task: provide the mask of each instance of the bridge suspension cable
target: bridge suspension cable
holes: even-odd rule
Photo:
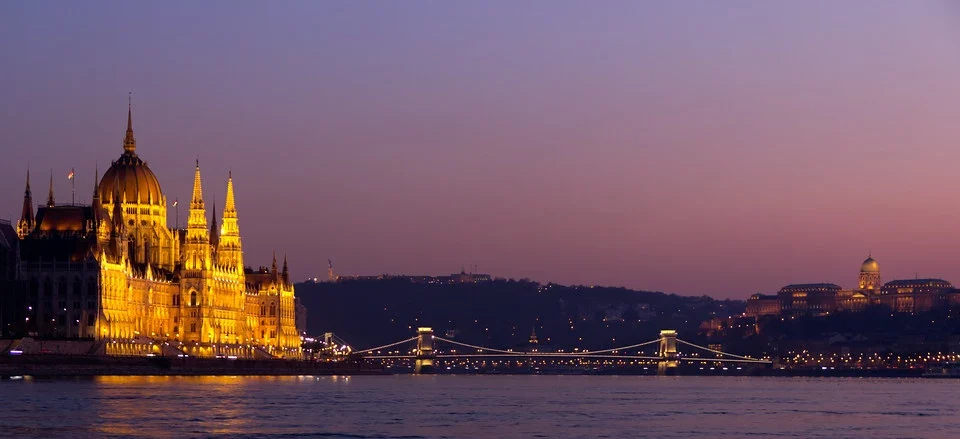
[[[415,336],[410,338],[396,342],[386,345],[375,347],[355,352],[359,354],[366,353],[376,351],[392,347],[399,345],[416,340],[419,336]]]
[[[516,357],[522,357],[526,358],[535,357],[559,357],[572,359],[577,358],[621,359],[640,360],[660,360],[660,357],[621,355],[591,355],[576,353],[547,353],[525,352],[513,352],[509,354],[439,354],[434,357],[439,358],[493,358]]]
[[[484,347],[455,341],[446,339],[441,337],[435,336],[434,338],[437,340],[455,345],[471,348],[483,351],[495,352],[503,354],[512,355],[522,354],[517,352],[498,349]]]
[[[622,350],[631,349],[648,345],[659,342],[660,338],[638,344],[621,347],[594,351],[565,353],[553,352],[536,353],[511,351],[486,347],[459,342],[435,336],[437,340],[448,343],[474,349],[481,351],[495,352],[501,354],[513,356],[541,356],[584,357],[599,356],[602,354]],[[623,358],[630,358],[630,356],[617,356]],[[658,357],[648,357],[651,358],[660,358]]]
[[[768,361],[750,357],[742,356],[737,355],[724,352],[706,347],[698,345],[679,339],[675,341],[696,348],[711,352],[719,355],[723,355],[732,357],[737,358],[743,360],[757,362],[766,362]],[[682,359],[688,360],[692,359],[689,357],[685,357]],[[704,360],[710,360],[709,358]]]
[[[660,342],[661,340],[660,338],[641,343],[622,347],[606,349],[605,350],[591,351],[587,352],[587,354],[599,354],[606,353],[623,350],[632,349],[652,344]]]

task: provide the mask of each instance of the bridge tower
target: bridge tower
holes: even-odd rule
[[[675,373],[679,362],[677,347],[677,335],[676,330],[661,330],[660,335],[660,345],[658,354],[660,358],[658,366],[658,375],[669,375]]]
[[[432,328],[428,327],[418,327],[418,333],[415,366],[415,373],[419,374],[428,373],[432,373],[434,366],[434,359],[433,340],[434,332]]]

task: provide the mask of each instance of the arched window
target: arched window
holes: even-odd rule
[[[192,293],[191,291],[190,302],[190,306],[193,307],[197,306],[197,295],[195,291],[193,291]]]
[[[180,302],[180,295],[178,294],[173,294],[172,299],[172,305],[177,306],[179,306]]]
[[[270,315],[271,317],[276,316],[276,306],[275,304],[271,304],[270,307]]]

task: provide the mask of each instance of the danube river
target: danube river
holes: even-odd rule
[[[960,380],[806,378],[599,376],[400,376],[318,377],[112,377],[46,380],[17,379],[0,381],[0,436],[44,438],[57,437],[266,437],[429,438],[598,437],[715,438],[769,437],[826,438],[851,437],[889,438],[912,437],[948,438],[960,436]]]

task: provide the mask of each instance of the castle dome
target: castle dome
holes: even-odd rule
[[[128,108],[128,124],[124,144],[124,152],[110,167],[104,174],[99,184],[99,194],[102,204],[112,204],[116,201],[123,203],[163,206],[164,200],[158,179],[143,160],[136,155],[136,144],[132,128],[132,115]],[[120,200],[114,200],[116,194],[120,194]]]
[[[871,257],[868,257],[862,264],[860,271],[862,273],[879,273],[879,266],[877,261]]]

